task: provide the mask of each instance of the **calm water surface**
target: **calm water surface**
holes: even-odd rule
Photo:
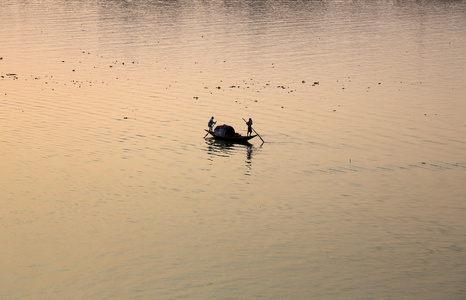
[[[0,299],[403,299],[465,299],[466,293],[466,1],[440,0],[406,1],[306,1],[268,0],[208,1],[90,0],[0,1],[0,202],[1,237],[0,244]],[[252,118],[257,131],[267,143],[255,137],[249,145],[233,145],[202,138],[211,115],[245,135],[246,127],[241,118]]]

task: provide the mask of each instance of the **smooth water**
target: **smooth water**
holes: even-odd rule
[[[0,256],[0,298],[7,299],[458,299],[466,298],[466,1],[440,0],[407,1],[289,0],[188,1],[54,0],[0,1],[0,202]],[[253,118],[253,127],[266,142],[254,137],[249,145],[221,143],[203,137],[210,116],[246,134],[243,118]]]

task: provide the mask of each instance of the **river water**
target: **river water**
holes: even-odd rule
[[[0,204],[0,255],[0,299],[460,299],[466,298],[466,1],[445,0],[320,0],[171,0],[32,0],[12,1],[0,0]],[[253,127],[266,142],[254,137],[249,145],[219,143],[203,136],[210,116],[246,135],[243,119],[253,118]]]

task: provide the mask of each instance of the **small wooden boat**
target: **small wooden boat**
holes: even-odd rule
[[[235,132],[234,128],[231,126],[227,125],[223,124],[225,125],[220,125],[215,127],[214,131],[209,130],[205,130],[216,139],[232,142],[243,143],[255,137],[256,135],[247,136],[243,136],[240,134]]]

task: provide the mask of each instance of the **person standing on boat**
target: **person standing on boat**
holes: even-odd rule
[[[214,118],[213,115],[208,123],[209,132],[210,130],[211,132],[213,127],[216,123],[215,121],[214,123]]]
[[[248,127],[247,134],[249,136],[253,135],[252,134],[252,126],[253,122],[251,118],[250,117],[248,122],[246,122],[246,123]]]

